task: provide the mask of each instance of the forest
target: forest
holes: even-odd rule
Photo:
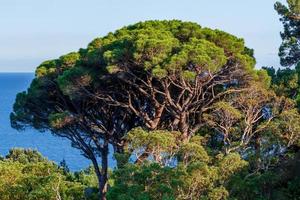
[[[206,28],[196,23],[177,20],[150,20],[126,26],[90,42],[87,47],[52,60],[45,61],[36,68],[35,76],[28,90],[17,94],[10,118],[12,127],[21,131],[28,128],[33,128],[42,132],[49,131],[56,136],[68,139],[92,164],[88,169],[73,173],[64,162],[57,164],[45,158],[38,151],[27,149],[12,149],[8,154],[0,159],[0,200],[169,200],[226,200],[271,200],[300,199],[300,0],[287,0],[287,5],[278,2],[274,5],[283,27],[281,34],[282,42],[278,54],[282,66],[256,66],[255,51],[245,45],[244,40],[222,30]],[[109,155],[113,155],[117,165],[111,169],[108,162]]]

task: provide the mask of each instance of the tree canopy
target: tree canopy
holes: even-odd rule
[[[77,52],[72,52],[57,59],[43,62],[37,69],[35,78],[27,91],[17,95],[14,111],[11,115],[12,126],[19,129],[29,126],[42,130],[50,130],[55,134],[70,139],[74,147],[81,149],[84,155],[91,160],[97,169],[99,154],[102,159],[102,170],[96,169],[102,189],[105,188],[102,178],[106,179],[108,147],[109,143],[113,145],[117,151],[122,151],[124,141],[122,136],[132,128],[138,126],[142,126],[151,130],[164,129],[180,131],[184,140],[190,138],[203,124],[202,116],[214,102],[223,98],[227,95],[240,92],[253,81],[261,79],[263,74],[254,69],[255,61],[250,50],[245,47],[243,40],[222,31],[203,28],[195,23],[174,20],[170,21],[147,21],[125,27],[91,42],[86,49],[81,49]]]

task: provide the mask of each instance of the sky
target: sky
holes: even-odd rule
[[[88,43],[97,37],[103,36],[124,26],[141,21],[159,19],[179,19],[185,21],[189,21],[196,22],[202,26],[216,29],[220,29],[240,37],[244,38],[247,46],[255,50],[255,56],[257,60],[257,67],[266,66],[270,66],[279,67],[278,48],[281,42],[279,34],[282,28],[279,18],[273,7],[275,0],[179,0],[60,0],[0,0],[0,72],[33,72],[38,65],[45,60],[56,58],[64,54],[86,47]]]

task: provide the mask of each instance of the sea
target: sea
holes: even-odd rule
[[[59,164],[61,161],[65,160],[71,171],[78,171],[86,168],[92,163],[83,156],[79,150],[72,147],[70,142],[66,139],[52,135],[50,132],[40,132],[34,129],[30,128],[20,132],[12,128],[11,127],[9,118],[15,99],[17,93],[24,91],[28,88],[31,82],[34,77],[34,73],[0,73],[0,155],[4,156],[13,148],[28,148],[37,150],[42,153],[43,156]],[[115,162],[110,155],[109,162],[109,166],[114,166]]]

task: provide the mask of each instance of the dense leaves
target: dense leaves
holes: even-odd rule
[[[275,9],[278,13],[280,16],[280,20],[283,24],[284,28],[284,30],[281,34],[282,39],[282,43],[279,50],[279,55],[281,59],[281,64],[284,66],[290,66],[297,65],[299,61],[299,52],[300,54],[299,42],[300,34],[299,36],[300,14],[300,4],[299,0],[287,0],[288,6],[286,6],[278,1],[275,5]]]
[[[247,162],[243,161],[238,154],[230,154],[225,156],[221,154],[210,157],[200,142],[202,138],[195,136],[190,142],[180,143],[174,147],[176,143],[177,133],[162,131],[153,131],[156,141],[173,141],[169,143],[152,143],[149,137],[146,141],[144,136],[148,135],[151,137],[152,133],[147,133],[139,128],[129,133],[129,135],[134,134],[134,138],[130,137],[128,140],[129,144],[128,150],[132,152],[141,151],[141,149],[149,149],[151,153],[146,161],[139,165],[128,162],[114,172],[113,177],[115,184],[109,191],[108,198],[113,200],[130,199],[183,199],[197,199],[200,197],[207,199],[219,200],[228,198],[229,193],[224,187],[231,176],[239,171],[244,167],[247,166]],[[177,165],[170,165],[170,162],[165,162],[155,159],[159,155],[163,158],[173,156],[173,160]],[[151,143],[151,149],[157,150],[164,146],[164,150],[159,153],[151,151],[148,144]],[[135,145],[137,140],[140,145]]]
[[[287,69],[280,69],[276,70],[272,67],[264,67],[272,79],[272,88],[278,96],[285,96],[289,98],[294,100],[296,103],[299,110],[300,108],[300,65],[295,67],[295,69],[285,68]]]
[[[13,149],[9,153],[5,158],[1,159],[0,164],[0,200],[56,200],[60,199],[69,200],[76,200],[93,199],[93,194],[95,197],[96,191],[89,194],[85,192],[91,189],[91,192],[96,185],[91,183],[87,184],[83,179],[72,174],[73,173],[66,172],[61,168],[52,162],[43,157],[37,152],[33,150]],[[94,176],[91,173],[87,175],[90,179]]]

